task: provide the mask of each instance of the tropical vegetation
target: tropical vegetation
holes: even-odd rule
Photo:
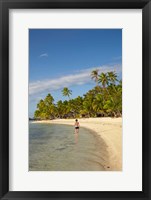
[[[122,80],[118,80],[116,72],[112,71],[105,73],[103,73],[99,74],[99,70],[97,69],[92,71],[90,75],[93,80],[95,81],[96,85],[95,87],[90,90],[85,94],[81,97],[82,96],[79,96],[73,99],[71,98],[72,92],[71,90],[67,88],[68,87],[63,88],[62,93],[63,96],[68,97],[68,98],[69,99],[64,101],[60,100],[56,103],[54,103],[54,99],[52,95],[49,93],[45,98],[40,100],[37,105],[37,109],[34,114],[34,118],[37,119],[46,119],[65,118],[69,118],[92,117],[108,117],[106,116],[115,117],[120,117],[122,114]]]

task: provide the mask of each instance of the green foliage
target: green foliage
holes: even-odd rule
[[[63,96],[68,96],[70,99],[70,95],[72,95],[72,91],[70,90],[66,87],[64,87],[62,91]]]
[[[103,87],[103,88],[107,87],[105,86],[109,84],[109,77],[107,73],[102,73],[99,75],[98,82],[99,83],[101,83]]]
[[[94,69],[91,73],[91,79],[95,79],[94,80],[98,86],[98,77],[99,73],[98,75],[99,70],[97,68],[95,71]]]
[[[54,100],[54,99],[51,94],[48,94],[45,98],[40,100],[37,105],[37,109],[34,114],[34,117],[38,119],[43,119],[66,118],[74,118],[87,117],[110,116],[114,116],[112,117],[121,116],[122,114],[122,81],[117,81],[117,76],[115,72],[110,72],[98,74],[98,70],[94,70],[91,74],[91,78],[96,82],[102,84],[100,85],[97,84],[93,89],[88,91],[87,93],[83,95],[83,97],[78,96],[77,98],[71,99],[70,98],[71,93],[72,95],[72,91],[65,87],[62,91],[63,96],[68,96],[70,100],[61,101],[61,100],[56,103],[55,105]]]

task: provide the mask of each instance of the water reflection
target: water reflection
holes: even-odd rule
[[[75,133],[75,144],[79,143],[78,142],[79,133]]]

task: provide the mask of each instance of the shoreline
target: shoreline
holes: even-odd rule
[[[111,118],[108,117],[104,118],[83,118],[79,119],[80,127],[86,128],[93,132],[94,132],[105,142],[107,150],[109,156],[109,160],[108,160],[110,168],[108,171],[121,171],[122,169],[122,118]],[[47,120],[37,121],[33,121],[30,123],[41,123],[60,124],[70,125],[74,126],[74,119],[56,119],[52,120]]]

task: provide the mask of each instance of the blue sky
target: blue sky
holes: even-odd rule
[[[52,94],[56,102],[59,100],[64,100],[68,98],[62,96],[61,90],[65,87],[68,87],[72,92],[72,99],[80,95],[81,96],[86,93],[90,89],[95,86],[94,80],[93,82],[90,77],[91,70],[98,68],[100,72],[112,71],[116,71],[120,79],[121,78],[122,70],[122,30],[120,29],[30,29],[29,32],[29,116],[32,117],[37,105],[38,101],[43,98],[49,93]]]

